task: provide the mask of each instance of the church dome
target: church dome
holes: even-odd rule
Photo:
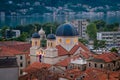
[[[32,34],[32,38],[40,38],[40,35],[36,32]]]
[[[55,35],[53,34],[48,34],[47,39],[53,39],[51,40],[56,39]]]
[[[39,35],[41,35],[45,34],[45,31],[41,28],[39,31]]]
[[[61,25],[57,28],[56,32],[56,36],[77,36],[78,34],[77,33],[79,32],[76,32],[75,28],[72,24],[68,23],[66,23]]]

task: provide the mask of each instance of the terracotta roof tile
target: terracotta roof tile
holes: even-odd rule
[[[72,56],[74,57],[69,57],[55,64],[56,66],[60,66],[64,67],[68,66],[71,61],[71,59],[75,59],[80,57],[78,56]]]
[[[85,45],[80,42],[78,44],[84,51],[88,51],[89,52],[90,51]]]
[[[57,45],[56,47],[58,50],[58,55],[61,56],[69,54],[67,53],[69,52],[60,45]]]
[[[31,44],[27,42],[23,42],[13,41],[2,41],[4,42],[0,42],[0,46],[5,46],[16,49],[23,52],[29,52],[29,50],[31,46]]]
[[[0,56],[13,56],[17,54],[23,54],[23,53],[15,49],[10,48],[6,46],[0,46]]]
[[[71,54],[71,55],[75,53],[80,47],[85,51],[83,52],[89,52],[90,53],[89,49],[84,45],[82,43],[78,43],[78,45],[76,45],[69,51],[68,51],[60,45],[57,45],[56,47],[58,50],[58,55],[61,56]]]
[[[69,79],[70,80],[75,80],[76,77],[82,73],[79,69],[71,69],[66,71],[65,71],[64,75],[60,75],[60,77]],[[72,77],[71,78],[71,76],[72,76]]]
[[[42,68],[50,68],[52,66],[49,64],[39,62],[35,62],[31,64],[26,68],[25,67],[24,71],[30,73],[38,70]]]
[[[73,54],[78,50],[79,46],[80,45],[75,45],[69,52],[69,54]]]
[[[28,59],[29,59],[29,56],[28,55],[30,54],[30,50],[31,44],[26,42],[10,41],[3,41],[5,42],[0,42],[0,56],[13,56],[21,54],[25,54]]]
[[[104,60],[106,62],[110,62],[115,60],[120,59],[120,56],[115,53],[109,52],[110,53],[106,53],[100,54],[94,57],[96,58]]]
[[[81,80],[107,80],[109,77],[109,80],[117,80],[117,78],[120,78],[120,71],[110,71],[104,70],[93,68],[89,68],[85,71],[81,73],[83,74],[81,74],[75,78],[82,76],[80,75],[84,75],[84,78]]]

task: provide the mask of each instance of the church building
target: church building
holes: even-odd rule
[[[36,33],[32,34],[32,47],[30,49],[30,61],[31,63],[36,62],[40,62],[49,64],[54,65],[61,61],[62,60],[67,59],[65,58],[71,57],[76,55],[80,55],[80,51],[84,51],[83,52],[87,50],[89,53],[89,50],[78,42],[78,33],[74,26],[70,23],[65,23],[61,25],[57,28],[56,33],[57,34],[52,34],[52,33],[47,35],[47,47],[43,49],[40,45],[41,43],[40,44],[41,36],[43,39],[43,35],[39,35],[43,33],[45,34],[45,31],[44,33],[43,29],[38,32],[40,33],[34,32]]]

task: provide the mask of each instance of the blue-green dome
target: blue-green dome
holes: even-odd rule
[[[72,24],[68,23],[66,23],[61,25],[57,28],[56,32],[56,36],[77,36],[78,34],[78,32],[76,32],[75,28]]]
[[[48,34],[47,39],[53,39],[51,40],[56,39],[55,35],[53,34]]]
[[[40,38],[40,35],[36,32],[32,34],[32,38]]]

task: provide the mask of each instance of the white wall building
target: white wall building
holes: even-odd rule
[[[87,25],[90,23],[85,19],[79,19],[81,20],[76,20],[71,22],[75,27],[78,31],[79,35],[79,37],[86,39],[88,39],[87,32],[86,34]]]
[[[17,62],[15,57],[0,57],[0,80],[18,80],[18,67]]]
[[[119,47],[120,43],[120,31],[115,31],[117,32],[97,32],[97,40],[105,40],[106,41],[106,45],[109,47]]]
[[[19,37],[21,33],[20,34],[20,30],[12,30],[12,32],[15,32],[15,37]]]

